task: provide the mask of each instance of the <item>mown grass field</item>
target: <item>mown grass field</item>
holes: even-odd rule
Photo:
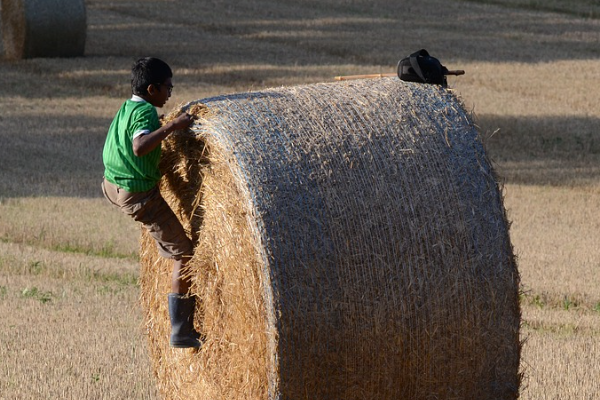
[[[216,95],[283,85],[330,81],[335,75],[392,72],[398,59],[424,47],[451,69],[466,69],[466,76],[449,78],[449,84],[475,114],[490,155],[504,184],[505,202],[512,223],[511,234],[522,278],[523,336],[523,399],[600,399],[600,247],[597,240],[600,229],[600,3],[592,0],[510,0],[397,2],[388,0],[251,0],[247,1],[87,0],[88,33],[85,57],[72,59],[0,60],[0,337],[0,399],[157,399],[138,307],[138,226],[105,204],[99,188],[103,170],[101,156],[105,133],[115,112],[129,93],[129,67],[135,58],[148,55],[160,56],[173,66],[175,90],[165,112],[182,102]]]

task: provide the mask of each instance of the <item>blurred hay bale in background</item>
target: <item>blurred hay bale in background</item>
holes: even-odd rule
[[[155,371],[161,391],[169,399],[504,399],[514,399],[518,396],[520,358],[518,273],[512,251],[501,193],[473,123],[453,94],[437,86],[407,83],[391,78],[282,88],[206,99],[194,104],[205,113],[197,126],[197,135],[174,134],[164,146],[162,192],[183,221],[197,245],[192,264],[195,290],[202,306],[196,316],[196,324],[207,338],[199,353],[168,348],[169,327],[166,298],[170,285],[171,262],[158,257],[153,241],[145,234],[142,239],[142,299]]]
[[[38,57],[71,57],[80,56],[84,54],[87,27],[86,20],[85,0],[1,0],[1,21],[4,49],[6,57],[12,59],[18,59]]]

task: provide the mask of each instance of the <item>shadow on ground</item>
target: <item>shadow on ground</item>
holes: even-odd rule
[[[27,125],[16,134],[8,128],[0,131],[2,170],[0,177],[0,191],[3,197],[36,196],[60,196],[101,197],[99,186],[103,171],[101,156],[106,132],[111,119],[84,117],[75,119],[67,117],[55,116],[49,121],[46,116],[29,115],[27,119]],[[585,184],[600,180],[600,120],[595,118],[504,118],[480,116],[477,121],[489,155],[493,161],[497,171],[505,182],[538,185],[570,185]],[[9,127],[23,123],[16,118],[3,118],[2,124]],[[45,132],[36,127],[50,125]]]
[[[507,182],[537,185],[569,185],[588,184],[600,181],[600,119],[581,117],[503,117],[482,115],[478,117],[478,124],[489,155],[495,163],[497,171]]]

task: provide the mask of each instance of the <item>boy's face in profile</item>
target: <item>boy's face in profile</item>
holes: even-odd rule
[[[169,76],[163,83],[155,84],[151,84],[148,88],[148,94],[146,98],[147,101],[154,106],[159,108],[164,106],[171,95],[173,87],[172,80]]]

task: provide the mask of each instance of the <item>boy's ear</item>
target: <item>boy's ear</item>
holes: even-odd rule
[[[159,89],[153,84],[149,84],[147,88],[147,92],[149,95],[153,95]]]

